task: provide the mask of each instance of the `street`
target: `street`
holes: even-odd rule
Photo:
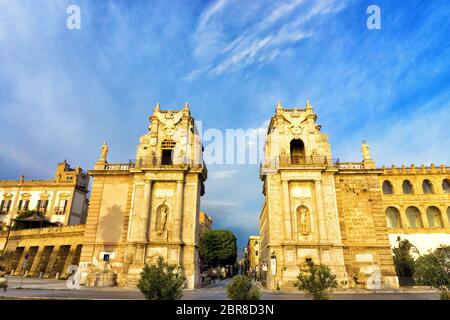
[[[27,299],[95,299],[106,300],[110,299],[119,300],[141,300],[145,298],[138,289],[113,287],[111,288],[100,288],[84,287],[80,290],[67,290],[65,286],[65,281],[33,278],[27,278],[23,279],[22,284],[20,277],[11,277],[9,280],[9,287],[6,292],[0,291],[0,299],[18,298]],[[380,293],[374,293],[366,291],[359,293],[349,291],[348,293],[335,293],[331,295],[331,300],[434,300],[439,299],[439,294],[435,291],[427,289],[415,289],[404,292],[396,293],[392,291],[388,291]],[[231,279],[216,282],[203,288],[191,290],[184,290],[182,300],[226,300],[226,285]],[[303,300],[310,299],[301,293],[274,292],[263,289],[261,300]]]

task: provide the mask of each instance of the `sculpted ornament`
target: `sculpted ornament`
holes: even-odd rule
[[[171,137],[175,132],[175,128],[176,124],[180,121],[183,115],[183,111],[174,112],[170,110],[165,113],[160,112],[157,108],[154,114],[156,115],[158,119],[165,127],[164,126],[164,131],[165,135]]]
[[[370,152],[370,146],[368,145],[366,141],[363,141],[361,148],[362,153],[364,161],[365,160],[369,160],[371,159]]]
[[[310,113],[310,111],[308,111],[301,113],[296,109],[295,110],[291,112],[293,113],[286,111],[283,110],[282,114],[284,118],[290,125],[288,126],[291,132],[295,135],[300,135],[303,129],[301,125],[301,123],[305,121],[307,117]]]
[[[101,150],[101,154],[100,161],[106,161],[108,150],[109,150],[106,142],[104,142],[104,144],[102,146]]]

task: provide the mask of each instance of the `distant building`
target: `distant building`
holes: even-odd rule
[[[205,213],[206,212],[201,211],[199,217],[200,229],[200,233],[211,230],[212,228],[213,219]]]
[[[52,222],[57,222],[63,225],[76,225],[85,223],[88,203],[87,197],[89,181],[89,175],[78,167],[73,170],[65,160],[57,165],[55,176],[53,179],[45,180],[25,180],[24,175],[18,180],[0,180],[0,230],[4,228],[11,223],[11,220],[21,213],[28,210],[35,210],[40,212]]]
[[[249,271],[250,270],[254,270],[258,265],[259,268],[260,260],[260,237],[258,236],[250,236],[248,240],[246,251]]]

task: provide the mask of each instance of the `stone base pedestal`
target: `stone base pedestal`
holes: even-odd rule
[[[97,272],[92,272],[88,274],[87,279],[87,285],[91,287],[109,287],[116,286],[117,282],[117,276],[118,275],[111,271],[102,272],[104,271],[101,271]]]

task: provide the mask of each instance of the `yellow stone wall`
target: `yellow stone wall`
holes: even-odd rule
[[[259,236],[250,236],[248,240],[247,247],[247,259],[249,263],[249,270],[254,270],[257,266],[260,270],[260,258],[261,252],[260,245],[261,245]]]
[[[450,244],[450,190],[444,189],[443,183],[445,180],[450,181],[450,168],[444,165],[438,166],[432,165],[428,167],[423,166],[417,167],[413,165],[408,167],[404,166],[400,167],[382,168],[382,173],[379,177],[380,189],[386,180],[391,184],[393,193],[389,194],[382,193],[382,200],[383,212],[392,207],[398,210],[400,221],[400,226],[396,227],[388,228],[388,230],[391,246],[397,246],[397,237],[408,239],[417,247],[422,254],[434,249],[438,247],[442,244]],[[413,228],[409,225],[406,211],[410,207],[417,208],[420,214],[421,226]],[[435,207],[439,210],[440,216],[440,225],[434,226],[429,224],[427,210],[431,207]],[[432,185],[432,193],[425,193],[423,189],[423,182],[428,179]],[[410,181],[412,188],[412,194],[405,193],[403,189],[403,181]]]
[[[365,287],[366,276],[360,272],[366,268],[380,268],[382,286],[393,287],[398,286],[391,251],[387,229],[386,220],[383,208],[381,189],[379,183],[379,177],[380,171],[359,169],[360,170],[342,169],[335,175],[337,200],[345,263],[350,285],[354,287]]]
[[[18,230],[13,230],[0,233],[0,249],[4,249],[3,255],[0,259],[0,264],[3,265],[8,273],[14,275],[24,275],[49,278],[58,278],[67,276],[67,268],[71,265],[78,265],[81,251],[85,227],[84,225],[78,225],[76,226],[67,226]],[[24,264],[26,254],[29,260]]]

